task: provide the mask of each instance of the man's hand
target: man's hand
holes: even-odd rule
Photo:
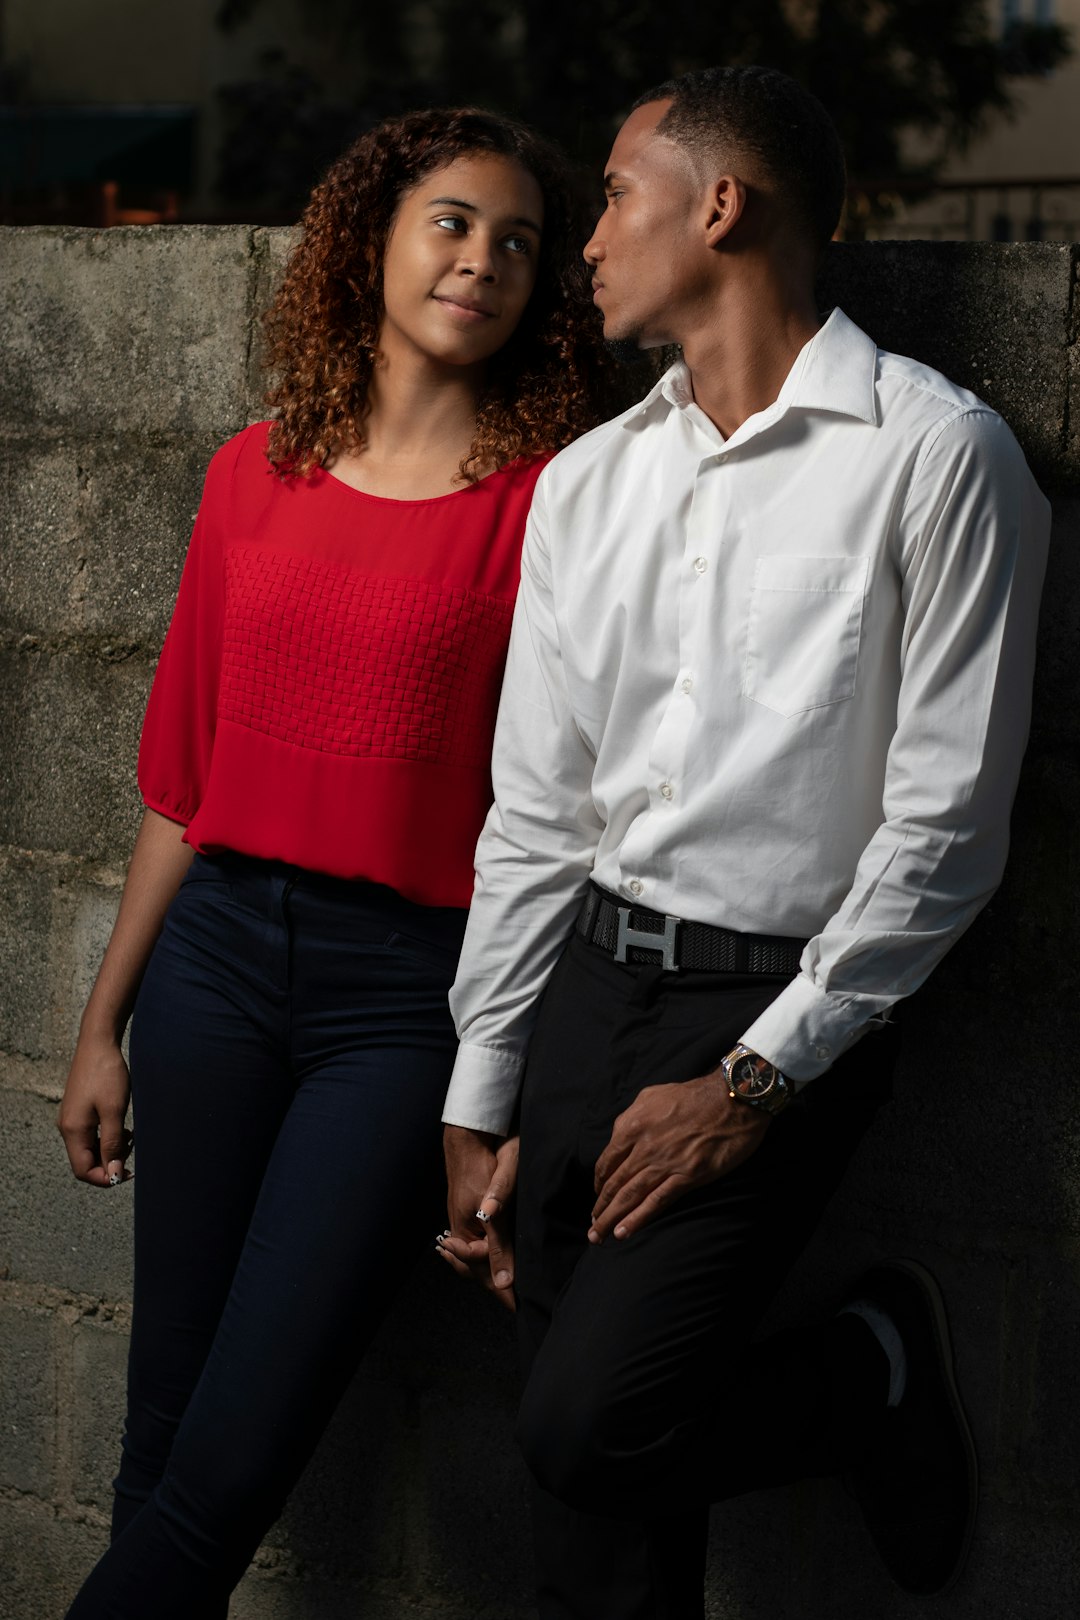
[[[770,1115],[732,1097],[720,1070],[688,1082],[646,1087],[615,1121],[609,1143],[596,1163],[595,1182],[597,1198],[588,1235],[590,1243],[601,1243],[612,1231],[617,1239],[631,1234],[688,1191],[716,1180],[737,1167],[757,1149],[769,1126]]]
[[[448,1213],[450,1227],[438,1242],[439,1251],[455,1272],[480,1282],[510,1311],[516,1309],[512,1287],[514,1271],[511,1204],[517,1176],[518,1137],[503,1138],[449,1124],[444,1131],[444,1147],[449,1190]]]

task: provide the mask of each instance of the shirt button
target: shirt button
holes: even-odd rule
[[[815,1052],[818,1059],[824,1060],[830,1056],[830,1049],[828,1046],[820,1045],[816,1047]]]
[[[666,800],[672,799],[674,792],[674,786],[669,782],[665,782],[660,785],[660,794]]]
[[[704,557],[698,556],[693,563],[693,567],[696,573],[700,575],[704,574],[708,566],[707,561]]]
[[[693,679],[688,677],[681,682],[681,691],[685,694],[689,694],[693,688]]]
[[[628,889],[633,895],[638,896],[642,894],[644,886],[642,882],[636,878],[629,881],[627,885]]]

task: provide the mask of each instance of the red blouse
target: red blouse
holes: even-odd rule
[[[269,423],[248,427],[217,452],[210,465],[177,600],[148,703],[139,756],[139,784],[146,806],[186,825],[185,839],[199,852],[233,850],[343,877],[378,881],[423,904],[467,906],[472,895],[474,846],[491,800],[490,752],[528,507],[543,460],[512,464],[471,486],[430,500],[396,501],[360,493],[325,472],[282,482],[264,456]]]

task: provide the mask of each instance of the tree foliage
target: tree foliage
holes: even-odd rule
[[[348,64],[349,95],[334,95],[314,72],[296,66],[287,38],[265,59],[263,76],[223,90],[229,128],[220,168],[223,194],[291,212],[299,206],[315,176],[354,131],[406,106],[475,102],[523,117],[556,137],[590,171],[602,163],[619,120],[639,93],[675,73],[715,63],[765,62],[788,71],[818,94],[837,120],[853,176],[867,183],[902,176],[931,177],[950,154],[962,149],[990,119],[1010,113],[1018,77],[1048,72],[1069,54],[1069,40],[1061,27],[1017,23],[1004,38],[994,32],[987,0],[712,0],[519,0],[322,0],[318,10],[322,46],[340,84],[342,64]],[[298,0],[222,0],[218,26],[240,30],[258,9],[305,30],[310,57],[311,10],[301,13]]]

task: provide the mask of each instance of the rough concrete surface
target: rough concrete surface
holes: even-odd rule
[[[1066,440],[1073,284],[1079,248],[1061,244],[990,247],[982,244],[880,242],[831,248],[821,282],[825,302],[838,304],[884,348],[912,355],[942,371],[999,410],[1010,423],[1039,478],[1059,486],[1076,479],[1080,466]]]
[[[35,449],[9,441],[0,445],[3,506],[7,536],[0,569],[6,629],[36,636],[115,635],[126,641],[140,635],[156,646],[163,639],[201,489],[203,471],[216,445],[209,436],[200,443],[183,439],[148,445],[144,436],[127,434],[76,446],[66,441],[47,441]]]
[[[49,859],[9,848],[0,854],[0,972],[5,990],[0,1009],[0,1065],[0,1084],[13,1059],[28,1059],[41,1065],[41,1074],[62,1064],[77,1034],[79,1012],[89,992],[110,933],[120,889],[120,873],[62,857]]]
[[[72,1426],[70,1450],[71,1465],[70,1492],[77,1503],[94,1507],[106,1518],[112,1511],[112,1481],[117,1471],[116,1434],[116,1412],[124,1410],[128,1337],[124,1324],[84,1314],[71,1325],[63,1351],[68,1359],[71,1410],[79,1414],[79,1422]]]
[[[53,1373],[53,1322],[47,1309],[0,1301],[0,1362],[5,1372],[0,1384],[0,1486],[48,1498],[53,1486],[57,1395]]]
[[[19,1167],[19,1173],[4,1176],[0,1193],[0,1277],[109,1301],[129,1301],[131,1285],[130,1222],[131,1184],[117,1189],[89,1189],[73,1181],[55,1124],[55,1104],[5,1088],[0,1091],[0,1134],[11,1164]]]
[[[5,357],[0,402],[4,423],[35,438],[62,428],[85,438],[118,431],[221,434],[244,425],[253,264],[252,232],[234,227],[151,227],[101,231],[70,228],[6,229],[0,239],[0,280],[5,288]]]
[[[96,860],[127,858],[140,814],[134,772],[139,729],[156,657],[136,641],[111,637],[54,645],[45,639],[25,637],[15,646],[0,647],[0,679],[7,698],[0,716],[0,747],[7,766],[0,782],[0,843],[28,849],[65,853]]]
[[[101,1544],[101,1529],[61,1512],[30,1494],[0,1496],[0,1569],[4,1570],[0,1587],[0,1620],[60,1620],[85,1570],[91,1564]]]
[[[213,447],[262,413],[258,316],[281,272],[295,233],[234,227],[97,231],[0,230],[0,653],[6,701],[0,710],[0,1130],[9,1166],[0,1191],[0,1620],[54,1620],[104,1543],[122,1409],[130,1276],[130,1188],[101,1196],[71,1180],[52,1121],[80,1011],[111,922],[139,809],[134,770],[139,721]],[[1075,1613],[1080,1584],[1075,1526],[1080,1490],[1074,1384],[1080,1329],[1080,1119],[1074,1099],[1080,1013],[1078,928],[1080,491],[1077,247],[885,243],[831,249],[821,289],[887,346],[941,367],[1004,412],[1056,506],[1042,628],[1031,745],[1015,813],[1013,855],[1002,891],[904,1015],[904,1050],[893,1102],[881,1111],[821,1228],[771,1311],[774,1326],[823,1309],[883,1252],[910,1252],[933,1266],[948,1289],[961,1374],[982,1457],[984,1506],[970,1567],[955,1591],[934,1606],[943,1620],[1024,1620]],[[232,1620],[526,1620],[531,1611],[525,1473],[508,1440],[516,1391],[511,1326],[427,1259],[408,1282],[297,1491],[234,1598]],[[707,1606],[709,1620],[909,1620],[928,1610],[893,1590],[875,1562],[851,1499],[825,1480],[716,1507]]]
[[[49,1052],[49,1011],[53,992],[51,971],[53,882],[51,872],[18,857],[2,861],[0,889],[0,938],[3,942],[3,997],[0,1001],[0,1051],[37,1059],[45,1058]]]

